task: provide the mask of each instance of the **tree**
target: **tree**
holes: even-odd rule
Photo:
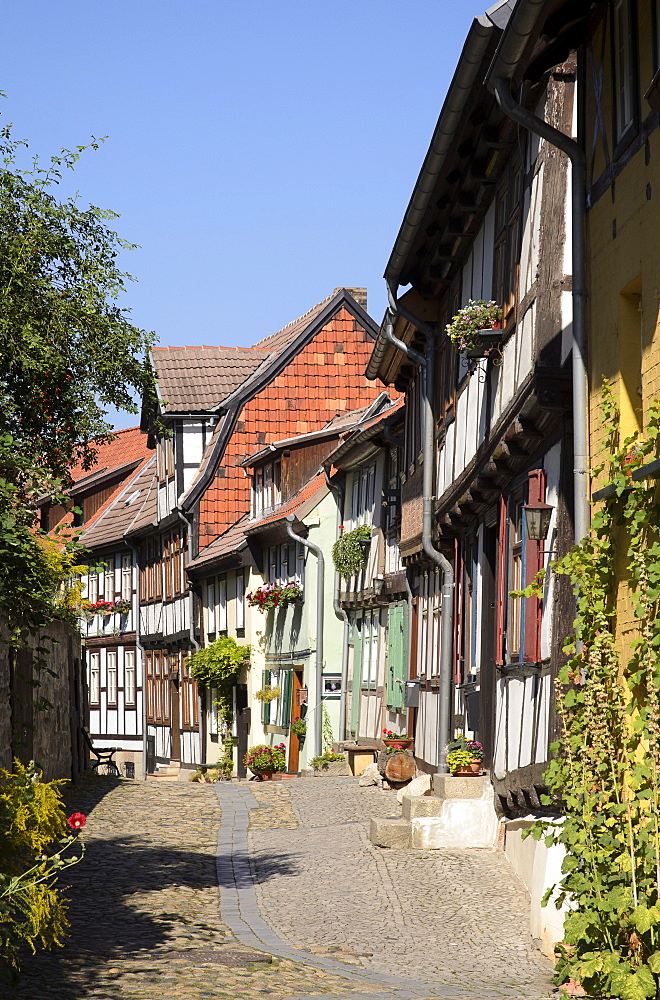
[[[116,266],[119,251],[130,246],[106,225],[116,214],[92,206],[80,207],[74,197],[59,201],[54,192],[61,180],[63,168],[73,169],[84,147],[52,157],[47,170],[36,161],[28,172],[16,166],[17,145],[5,129],[0,142],[3,157],[0,172],[0,431],[10,435],[19,453],[53,475],[66,478],[68,468],[80,460],[86,467],[93,463],[96,443],[107,440],[111,428],[105,419],[106,406],[137,412],[133,396],[143,397],[153,391],[153,380],[145,357],[154,337],[135,327],[117,301],[130,277]]]
[[[27,630],[34,633],[62,612],[57,608],[58,568],[40,541],[35,519],[35,501],[44,494],[60,500],[69,483],[68,468],[80,462],[86,469],[93,464],[97,444],[111,439],[111,428],[104,417],[107,405],[137,413],[133,395],[149,400],[154,397],[153,379],[146,355],[154,336],[135,327],[117,301],[130,277],[116,266],[120,249],[129,247],[106,223],[117,216],[94,206],[80,207],[76,198],[57,199],[56,190],[65,169],[72,169],[85,147],[52,157],[46,169],[35,160],[30,171],[17,168],[18,146],[7,129],[0,133],[0,517],[0,619],[14,640]],[[59,564],[60,575],[75,561],[70,552]]]

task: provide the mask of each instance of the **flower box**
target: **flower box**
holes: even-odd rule
[[[473,359],[488,357],[492,350],[498,347],[501,340],[502,334],[501,328],[491,328],[487,329],[482,329],[477,332],[477,338],[473,345],[466,350],[466,357]]]

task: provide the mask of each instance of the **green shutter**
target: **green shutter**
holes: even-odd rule
[[[261,720],[263,725],[270,723],[270,702],[262,701],[261,704]],[[264,689],[270,684],[270,671],[265,669],[262,673],[262,689]]]
[[[293,680],[292,669],[282,671],[281,715],[280,725],[284,727],[288,727],[290,723],[291,713],[292,687],[292,678]]]
[[[359,620],[357,615],[353,623],[353,640],[354,650],[353,663],[352,686],[351,712],[350,721],[350,731],[355,738],[358,734],[358,727],[361,683],[363,646],[362,639],[362,628],[363,622],[361,614]]]
[[[389,607],[388,612],[388,659],[387,682],[387,705],[390,710],[398,712],[403,710],[405,702],[404,695],[404,683],[406,679],[407,667],[407,605],[403,602]]]

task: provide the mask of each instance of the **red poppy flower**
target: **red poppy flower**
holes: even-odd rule
[[[67,819],[67,823],[72,830],[78,830],[86,825],[86,815],[81,813],[77,812],[70,815]]]

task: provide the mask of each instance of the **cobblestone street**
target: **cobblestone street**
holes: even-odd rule
[[[29,959],[15,1000],[135,1000],[217,998],[303,998],[311,996],[464,1000],[483,998],[539,998],[549,994],[549,967],[528,945],[526,894],[502,855],[484,851],[448,852],[384,851],[372,847],[366,836],[370,816],[391,814],[396,807],[395,795],[375,788],[359,788],[351,778],[290,779],[281,782],[204,785],[93,779],[69,799],[73,808],[88,813],[85,859],[66,873],[72,930],[64,948]]]

